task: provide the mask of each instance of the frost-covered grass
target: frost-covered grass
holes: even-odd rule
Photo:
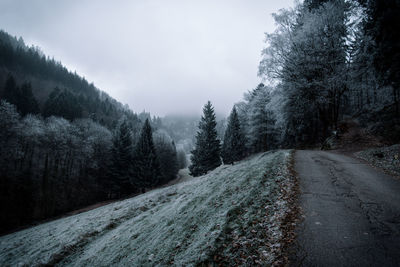
[[[206,264],[213,262],[221,262],[227,264],[252,264],[256,263],[271,264],[279,253],[281,233],[280,221],[288,208],[282,196],[284,192],[282,185],[287,183],[287,165],[290,151],[277,151],[256,155],[232,166],[222,166],[204,176],[191,179],[182,183],[152,191],[136,197],[104,206],[87,212],[54,221],[8,235],[0,237],[0,266],[55,264],[81,266],[99,266],[112,265],[137,266],[174,264],[180,266]]]
[[[371,163],[372,165],[383,169],[390,174],[397,176],[400,176],[400,144],[389,146],[390,147],[373,148],[362,151],[355,153],[356,156]]]

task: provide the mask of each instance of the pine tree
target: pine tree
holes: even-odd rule
[[[19,101],[20,93],[15,80],[13,76],[12,75],[8,75],[3,92],[3,97],[7,102],[16,106],[18,105]]]
[[[150,123],[148,119],[146,119],[141,132],[135,151],[135,173],[137,186],[142,188],[155,186],[159,183],[161,176],[160,166],[155,147],[153,142],[152,133],[152,129]]]
[[[212,170],[221,165],[220,150],[220,142],[217,137],[216,125],[216,119],[215,115],[214,110],[209,100],[208,103],[204,106],[203,111],[203,115],[199,124],[199,130],[196,136],[196,144],[195,148],[192,152],[191,160],[191,164],[189,168],[191,175],[195,176],[199,176],[203,174],[207,173],[207,171]]]
[[[111,183],[114,188],[113,189],[114,193],[125,195],[131,193],[133,190],[131,179],[132,175],[133,146],[131,132],[127,121],[125,117],[120,120],[120,121],[114,134],[113,141],[112,154],[111,177],[114,179]]]
[[[43,115],[46,117],[53,116],[59,116],[67,119],[72,121],[73,120],[82,117],[82,107],[78,98],[73,94],[66,89],[62,90],[56,87],[52,92],[49,97],[46,101],[44,105]]]
[[[179,168],[176,147],[174,142],[168,134],[163,131],[157,131],[153,136],[155,146],[162,176],[160,180],[160,184],[164,184],[176,178]]]
[[[222,148],[222,153],[221,153],[223,160],[224,164],[233,164],[234,161],[238,161],[243,159],[246,151],[244,134],[243,134],[237,112],[234,106],[230,115],[227,128],[224,135],[224,140]]]
[[[9,75],[7,79],[5,84],[3,96],[6,101],[16,106],[19,113],[23,116],[27,114],[36,114],[40,112],[39,107],[37,102],[32,92],[32,88],[30,83],[25,83],[20,87],[18,87],[14,78],[12,75]]]
[[[37,102],[32,92],[32,87],[30,83],[23,83],[21,87],[21,102],[20,100],[21,106],[20,108],[22,115],[31,114],[37,114],[40,112],[38,103]]]

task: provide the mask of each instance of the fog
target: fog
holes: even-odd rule
[[[154,0],[148,1],[61,1],[39,0],[34,1],[2,0],[0,4],[0,28],[15,36],[22,36],[27,44],[40,46],[45,54],[62,62],[67,68],[80,74],[99,88],[137,112],[145,110],[155,115],[163,116],[169,114],[199,114],[205,102],[211,100],[218,114],[224,116],[228,114],[234,103],[241,99],[243,93],[257,85],[261,80],[256,76],[261,51],[264,45],[264,33],[273,31],[275,26],[271,14],[282,8],[292,6],[293,0],[275,1],[258,0],[250,1],[241,0],[171,1]]]

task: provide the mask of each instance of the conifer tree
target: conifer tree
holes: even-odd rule
[[[113,140],[112,153],[112,157],[111,176],[113,179],[112,183],[113,191],[119,194],[128,194],[132,192],[132,184],[130,180],[132,175],[133,146],[132,139],[131,131],[128,124],[127,120],[124,116],[120,121],[114,134]]]
[[[40,112],[39,107],[37,102],[32,92],[32,87],[30,83],[25,83],[20,87],[18,87],[14,78],[12,75],[9,75],[7,79],[5,84],[3,96],[6,101],[16,106],[19,113],[23,116],[27,114],[36,114]]]
[[[148,119],[146,119],[141,132],[135,151],[135,173],[137,186],[142,188],[154,186],[158,184],[160,180],[161,176],[160,166],[155,147],[153,142],[152,133],[152,129],[150,123]]]
[[[21,101],[20,99],[21,106],[20,108],[22,115],[31,114],[37,114],[40,112],[38,103],[37,102],[32,92],[32,87],[30,83],[23,83],[21,87]]]
[[[176,147],[174,142],[170,136],[166,132],[162,130],[158,130],[157,132],[153,134],[153,139],[155,147],[157,153],[157,157],[160,165],[161,174],[160,184],[164,184],[176,178],[179,170],[179,165],[177,155]]]
[[[196,144],[195,148],[192,152],[191,160],[191,164],[189,168],[191,175],[195,176],[199,176],[203,174],[207,173],[207,171],[212,170],[221,165],[220,150],[220,142],[217,137],[216,125],[216,119],[215,115],[214,110],[209,100],[208,103],[204,106],[203,111],[203,115],[199,124],[199,130],[196,136]]]
[[[7,102],[16,106],[17,106],[20,94],[19,93],[19,89],[13,76],[12,75],[8,75],[8,77],[6,81],[3,93],[3,97]]]
[[[238,161],[244,158],[246,149],[245,144],[245,140],[244,135],[241,128],[237,112],[234,106],[230,115],[228,123],[227,128],[224,135],[224,140],[222,148],[222,153],[221,153],[224,164],[233,164],[234,161]]]

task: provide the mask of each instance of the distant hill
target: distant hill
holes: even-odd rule
[[[162,127],[161,118],[151,117],[150,113],[143,112],[138,115],[78,75],[67,70],[61,63],[46,57],[39,48],[26,46],[22,38],[17,39],[0,30],[0,126],[0,195],[0,233],[30,224],[35,221],[46,219],[101,201],[125,197],[167,183],[176,178],[179,168],[186,166],[184,153],[176,150],[175,142]],[[182,156],[178,165],[178,151]]]
[[[38,47],[26,45],[21,37],[14,37],[4,31],[0,30],[0,96],[4,96],[5,84],[10,75],[15,79],[17,86],[20,86],[25,83],[30,84],[33,95],[37,101],[39,106],[40,112],[43,116],[55,115],[64,117],[68,119],[85,118],[89,118],[109,128],[114,128],[116,121],[123,115],[127,116],[132,122],[139,122],[138,117],[126,106],[117,101],[106,93],[95,87],[93,83],[89,83],[86,79],[73,72],[69,71],[62,63],[46,56]],[[68,111],[68,103],[74,103],[70,107],[74,109],[73,113]],[[54,108],[61,106],[65,109],[62,110]]]

